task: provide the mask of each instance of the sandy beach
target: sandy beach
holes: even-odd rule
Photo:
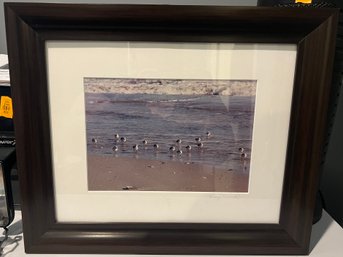
[[[88,187],[90,191],[126,190],[149,191],[186,191],[209,192],[248,192],[248,185],[249,175],[248,173],[213,167],[205,165],[175,161],[164,161],[141,159],[137,159],[133,157],[124,157],[104,156],[88,155]]]

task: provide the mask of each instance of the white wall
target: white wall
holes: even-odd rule
[[[40,2],[63,3],[95,3],[100,4],[104,3],[107,4],[111,3],[122,4],[157,4],[192,5],[230,5],[241,6],[256,5],[257,0],[125,0],[102,0],[98,1],[94,0],[64,0],[60,1],[48,0],[17,0],[0,0],[0,53],[5,54],[7,53],[5,27],[4,12],[3,8],[4,2]]]

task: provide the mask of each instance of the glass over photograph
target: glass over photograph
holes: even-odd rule
[[[118,78],[84,78],[86,117],[88,184],[88,191],[182,191],[205,192],[248,192],[249,184],[250,162],[256,91],[256,80],[206,80]]]

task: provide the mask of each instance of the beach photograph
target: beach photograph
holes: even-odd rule
[[[256,91],[257,80],[200,80],[178,79],[104,78],[84,78],[86,118],[88,191],[165,191],[188,192],[248,192]]]

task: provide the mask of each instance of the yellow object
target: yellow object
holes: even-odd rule
[[[312,2],[312,0],[295,0],[295,3],[300,3],[311,4]]]
[[[13,118],[13,114],[12,99],[10,97],[6,96],[1,96],[0,103],[0,116],[2,116],[6,118]]]

